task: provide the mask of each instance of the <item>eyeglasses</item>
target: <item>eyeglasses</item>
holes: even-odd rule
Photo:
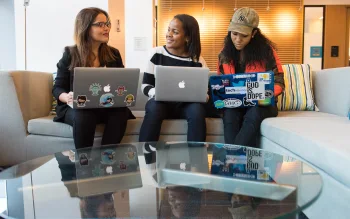
[[[91,24],[92,26],[96,26],[102,28],[106,27],[106,25],[109,29],[111,26],[111,22],[109,21],[105,22],[99,22]]]

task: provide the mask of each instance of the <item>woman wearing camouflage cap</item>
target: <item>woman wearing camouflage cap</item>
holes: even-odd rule
[[[226,74],[263,72],[272,70],[275,74],[274,81],[275,81],[274,90],[275,97],[281,94],[284,88],[283,70],[279,59],[275,50],[275,44],[263,35],[258,27],[259,23],[259,17],[257,13],[254,9],[245,7],[237,10],[234,14],[228,28],[228,32],[224,42],[224,47],[219,56],[217,72],[219,75]],[[248,108],[228,108],[224,109],[223,114],[224,131],[225,143],[251,146],[256,147],[256,136],[258,135],[262,121],[266,118],[271,117],[276,117],[278,113],[276,104],[269,106],[255,106]]]

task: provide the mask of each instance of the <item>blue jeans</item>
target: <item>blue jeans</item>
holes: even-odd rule
[[[257,147],[256,140],[260,130],[260,126],[262,122],[265,118],[275,117],[279,114],[277,108],[274,104],[273,106],[256,106],[249,108],[228,108],[224,109],[223,117],[224,129],[224,136],[226,144],[234,144],[255,147]]]
[[[147,103],[145,109],[145,115],[140,131],[139,140],[140,142],[155,141],[159,141],[160,132],[162,123],[164,119],[186,119],[188,123],[187,141],[197,141],[204,142],[206,138],[206,128],[205,113],[206,115],[204,104],[200,103],[194,103],[166,102],[156,101],[152,97]]]

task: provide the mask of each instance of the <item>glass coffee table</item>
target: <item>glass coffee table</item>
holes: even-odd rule
[[[0,218],[112,218],[260,218],[295,218],[298,213],[313,203],[318,197],[322,189],[322,180],[319,174],[308,165],[291,157],[281,155],[258,149],[234,145],[210,143],[180,142],[148,142],[113,145],[66,151],[32,160],[10,168],[0,173],[0,186],[5,184],[5,202],[0,202]]]

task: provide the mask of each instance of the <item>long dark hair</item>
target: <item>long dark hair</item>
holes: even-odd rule
[[[181,23],[185,33],[185,37],[188,37],[189,40],[186,46],[186,52],[188,52],[192,60],[199,61],[200,56],[201,52],[201,48],[200,35],[199,25],[196,19],[192,16],[185,14],[179,14],[175,16],[174,15],[174,19],[178,19]]]
[[[100,14],[104,14],[107,18],[108,22],[110,19],[107,12],[101,9],[92,7],[90,8],[86,8],[81,10],[78,14],[75,21],[74,38],[75,42],[75,46],[70,47],[70,51],[72,59],[71,64],[69,68],[71,70],[77,67],[92,67],[94,59],[96,58],[92,52],[92,40],[89,33],[92,25],[96,18]],[[108,46],[107,43],[101,43],[99,50],[99,59],[101,63],[105,63],[116,60],[116,57],[113,52],[111,47]]]
[[[228,63],[237,63],[239,62],[245,65],[251,65],[255,66],[257,64],[261,64],[264,66],[269,64],[273,59],[274,61],[273,49],[276,49],[276,45],[271,41],[263,34],[259,28],[253,28],[253,33],[256,29],[256,33],[254,36],[246,46],[240,51],[237,50],[234,45],[231,38],[231,32],[229,31],[224,41],[224,47],[222,53],[227,60],[224,60]],[[242,52],[241,57],[239,56]]]

